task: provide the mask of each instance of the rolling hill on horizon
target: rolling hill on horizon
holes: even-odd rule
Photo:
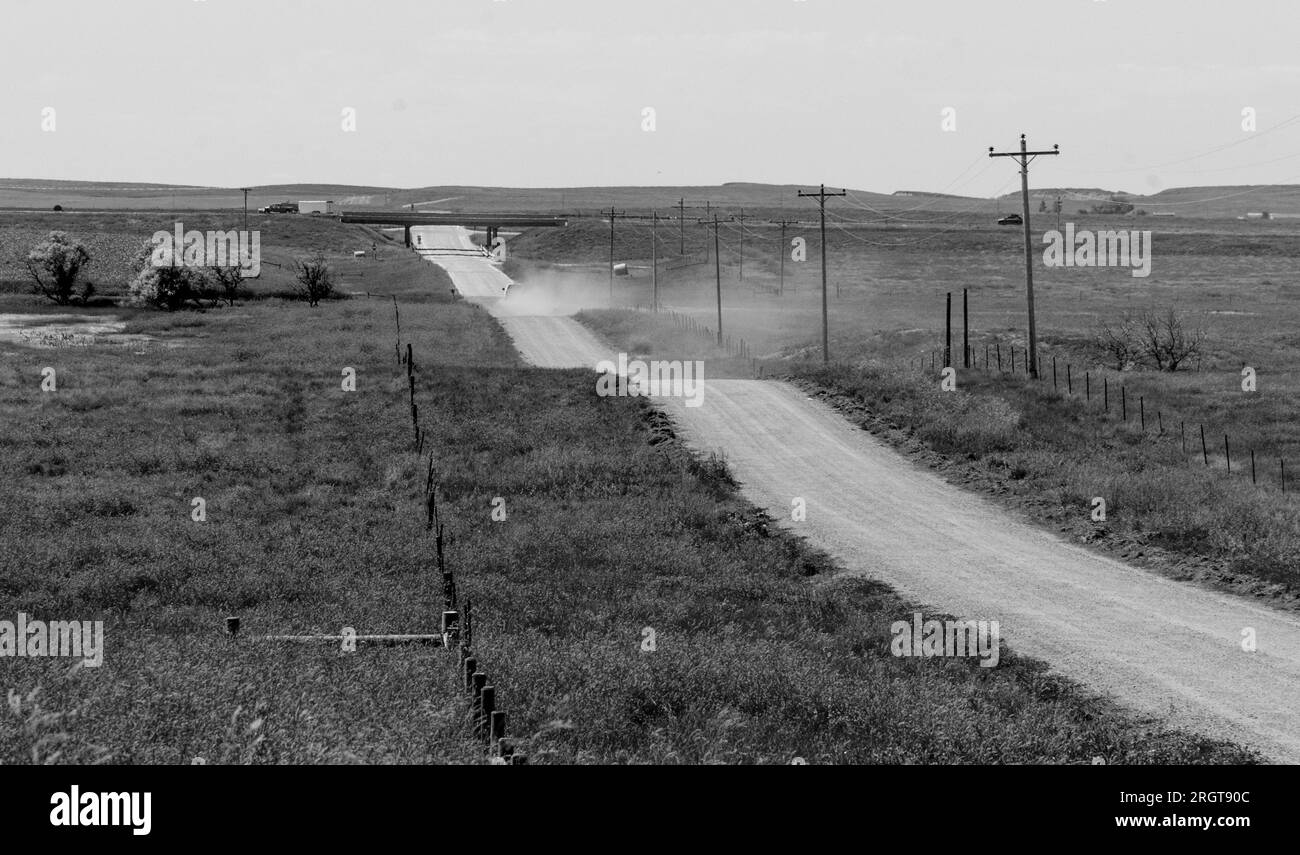
[[[660,186],[497,187],[477,185],[436,185],[414,188],[315,183],[252,186],[247,199],[250,210],[275,202],[304,199],[331,199],[345,207],[359,207],[489,211],[530,210],[594,213],[612,206],[621,210],[676,209],[683,199],[689,218],[701,217],[711,208],[801,212],[813,208],[813,201],[799,197],[797,192],[814,189],[806,185],[729,182],[718,185]],[[191,210],[242,209],[245,200],[240,189],[141,182],[111,182],[4,178],[0,180],[0,208],[47,210],[57,204],[68,210]],[[1067,213],[1108,200],[1124,201],[1152,214],[1162,213],[1191,217],[1239,217],[1249,213],[1266,211],[1282,217],[1300,215],[1300,185],[1208,185],[1167,189],[1147,195],[1097,188],[1030,188],[1031,205],[1041,200],[1051,205],[1059,193]],[[976,212],[987,210],[991,204],[1013,211],[1021,193],[1017,191],[994,198],[964,196],[914,189],[886,193],[852,189],[837,202],[869,219],[871,214],[923,208],[933,211]]]

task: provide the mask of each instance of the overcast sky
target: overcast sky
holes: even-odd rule
[[[918,189],[984,196],[1016,188],[1013,162],[986,158],[988,145],[1010,149],[1025,131],[1032,149],[1061,145],[1062,155],[1034,163],[1033,186],[1096,186],[1139,193],[1195,184],[1300,183],[1300,120],[1276,127],[1300,113],[1300,16],[1291,0],[1041,0],[1017,2],[962,0],[334,0],[4,0],[0,36],[1,176],[226,185],[321,182],[412,187],[439,184],[521,185],[714,184],[730,181],[818,184],[883,191]],[[1244,108],[1255,109],[1256,132],[1242,130]],[[944,108],[955,109],[956,131],[943,130]],[[345,108],[355,110],[355,131],[343,130]],[[647,106],[655,111],[655,130],[642,130]]]

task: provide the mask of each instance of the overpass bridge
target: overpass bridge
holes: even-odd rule
[[[341,212],[340,222],[387,226],[400,226],[404,228],[404,242],[407,247],[411,246],[411,226],[456,226],[485,231],[487,235],[486,245],[491,248],[500,228],[565,227],[568,221],[565,217],[522,213],[478,212],[442,213],[407,211],[354,211]]]

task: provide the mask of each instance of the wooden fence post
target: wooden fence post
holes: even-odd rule
[[[1251,462],[1251,470],[1252,484],[1257,486],[1256,475],[1255,453],[1252,448],[1250,452]]]
[[[1229,438],[1226,432],[1224,436],[1225,454],[1225,460],[1228,472],[1231,473]]]
[[[1200,425],[1201,440],[1203,455],[1204,465],[1208,467],[1208,454],[1205,437],[1203,424]]]
[[[1122,383],[1121,388],[1122,420],[1126,423],[1127,419],[1126,394],[1126,388]]]
[[[1072,380],[1071,365],[1067,362],[1067,393],[1072,395]]]
[[[464,660],[463,667],[463,672],[466,692],[471,692],[473,689],[473,676],[477,669],[477,660],[473,657],[469,657]]]
[[[489,744],[500,746],[505,737],[506,729],[506,715],[505,711],[495,709],[491,712],[489,724]]]
[[[997,367],[998,372],[1002,372],[1002,358],[1000,348],[1000,342],[995,342],[996,353]]]
[[[475,736],[485,742],[490,741],[490,723],[492,715],[495,710],[495,685],[485,684],[482,688],[480,696],[479,711],[475,725]]]
[[[1145,433],[1145,419],[1144,400],[1144,396],[1140,395],[1139,397],[1141,430]]]
[[[1053,355],[1052,360],[1052,370],[1053,386],[1054,390],[1058,388],[1057,379],[1057,359],[1055,355]]]

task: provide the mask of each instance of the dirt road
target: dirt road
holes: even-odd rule
[[[1249,745],[1282,762],[1300,763],[1300,619],[1102,557],[1021,521],[981,497],[961,490],[901,457],[827,407],[784,383],[748,380],[707,380],[701,407],[686,407],[679,399],[662,401],[693,448],[723,453],[749,499],[838,558],[847,571],[881,579],[932,611],[1000,622],[1001,637],[1013,650],[1049,661],[1055,669],[1169,723]],[[514,317],[506,324],[527,359],[555,367],[593,367],[602,350],[598,342],[571,319]],[[481,283],[448,265],[454,281],[470,295]],[[807,521],[791,522],[792,500],[806,501]],[[1257,651],[1242,651],[1242,632],[1253,629]]]
[[[464,249],[474,247],[465,229],[450,227],[412,227],[413,241],[418,234],[422,248],[435,250],[425,256],[446,270],[463,296],[482,305],[499,320],[525,360],[540,367],[554,368],[581,367],[594,368],[599,360],[611,358],[611,351],[584,327],[567,317],[548,315],[518,315],[512,308],[508,288],[512,281],[484,256],[436,255],[436,248]]]

